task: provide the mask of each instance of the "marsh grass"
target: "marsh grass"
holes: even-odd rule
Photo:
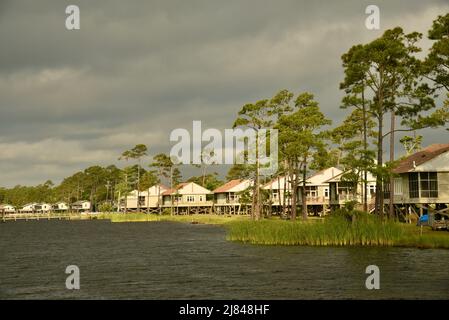
[[[300,221],[295,222],[281,221],[264,221],[256,222],[250,221],[232,222],[227,225],[228,231],[228,240],[254,244],[273,245],[300,245],[323,246],[408,246],[430,248],[449,248],[449,232],[430,232],[420,235],[416,227],[392,221],[383,221],[375,216],[358,216],[353,222],[342,216],[329,217],[320,222],[318,221],[309,223]]]
[[[400,239],[396,245],[400,246],[424,248],[442,248],[449,249],[449,232],[445,231],[433,231],[428,227],[424,227],[422,235],[421,236],[420,228],[412,225],[402,225],[405,230],[405,235]]]
[[[428,228],[424,228],[422,236],[419,227],[392,221],[382,221],[376,216],[359,213],[350,215],[338,214],[321,219],[310,219],[306,222],[300,221],[287,221],[277,218],[267,219],[260,221],[252,221],[249,216],[205,215],[164,215],[137,213],[120,214],[114,213],[100,214],[99,219],[107,219],[113,222],[152,222],[163,221],[204,224],[224,225],[227,230],[227,240],[236,241],[253,244],[272,245],[300,245],[323,246],[390,246],[432,248],[444,248],[449,249],[449,231],[432,231]]]
[[[249,216],[239,216],[217,215],[204,214],[202,215],[197,214],[189,215],[159,215],[155,214],[135,213],[120,214],[114,213],[107,213],[100,216],[101,219],[107,219],[113,222],[149,222],[166,221],[186,223],[208,224],[212,224],[223,225],[228,223],[232,221],[245,221],[249,220]]]

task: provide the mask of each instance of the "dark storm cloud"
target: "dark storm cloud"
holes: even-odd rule
[[[326,114],[337,123],[344,115],[338,108],[341,98],[337,85],[343,79],[340,56],[354,44],[366,42],[380,35],[386,29],[400,24],[407,31],[426,32],[435,16],[449,11],[446,1],[397,1],[380,1],[382,31],[369,31],[364,26],[365,8],[371,1],[204,1],[79,1],[20,1],[0,1],[0,185],[42,182],[49,178],[57,181],[74,171],[89,165],[115,162],[119,153],[137,143],[147,143],[154,152],[169,151],[169,132],[177,127],[190,128],[193,120],[203,120],[203,126],[221,129],[231,126],[237,111],[245,103],[269,97],[284,88],[298,92],[307,90],[313,92]],[[65,30],[65,7],[70,4],[78,4],[81,11],[81,31]],[[438,141],[438,135],[432,131],[426,137],[425,144]]]

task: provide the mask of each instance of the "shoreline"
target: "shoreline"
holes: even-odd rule
[[[227,241],[256,245],[283,246],[309,246],[332,247],[396,247],[426,249],[449,249],[449,231],[433,231],[424,226],[422,234],[420,228],[414,225],[390,221],[380,222],[373,217],[361,219],[356,225],[349,223],[341,218],[312,218],[308,221],[290,221],[282,220],[278,217],[274,217],[260,221],[254,221],[247,215],[208,215],[204,214],[184,215],[163,215],[140,213],[119,214],[115,213],[100,213],[93,216],[86,215],[83,219],[73,219],[69,221],[108,220],[113,223],[160,222],[171,222],[187,224],[195,224],[221,226],[225,229]],[[43,217],[39,220],[55,220]]]
[[[304,222],[300,220],[294,221],[286,221],[276,218],[267,219],[260,221],[252,221],[249,216],[225,216],[191,215],[180,216],[143,214],[134,214],[120,215],[111,214],[101,217],[115,223],[128,222],[173,222],[193,224],[203,224],[223,226],[226,230],[226,239],[230,241],[256,245],[319,246],[352,247],[396,247],[430,249],[449,249],[449,231],[433,231],[425,227],[421,236],[421,229],[414,225],[396,222],[379,223],[374,219],[363,220],[357,225],[347,224],[343,221],[333,221],[336,219],[317,218]]]

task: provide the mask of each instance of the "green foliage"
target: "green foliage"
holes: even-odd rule
[[[318,171],[332,167],[339,166],[340,159],[340,151],[337,149],[329,149],[324,146],[318,146],[316,151],[313,155],[313,159],[310,165],[310,169]]]
[[[404,147],[407,156],[412,154],[420,150],[423,137],[422,135],[416,135],[412,137],[408,136],[405,136],[400,139],[400,142]]]
[[[449,13],[443,16],[441,15],[437,17],[428,33],[428,38],[435,41],[434,42],[424,63],[424,67],[428,77],[436,83],[438,87],[442,87],[449,91],[449,18]]]
[[[361,108],[355,108],[347,118],[343,122],[341,125],[332,130],[332,138],[334,142],[338,143],[341,154],[340,164],[343,166],[345,171],[350,171],[354,173],[361,173],[366,170],[370,171],[374,164],[375,151],[369,148],[369,140],[376,137],[377,133],[374,129],[375,123]],[[364,137],[365,130],[366,130],[367,140],[365,146]]]
[[[426,128],[433,128],[444,125],[449,119],[449,109],[441,108],[435,110],[434,89],[430,87],[424,78],[431,68],[419,61],[415,56],[422,50],[415,44],[421,39],[422,35],[416,32],[405,34],[399,26],[395,28],[385,31],[383,35],[367,44],[353,46],[342,58],[345,77],[339,88],[345,90],[346,96],[343,101],[344,106],[354,106],[359,109],[362,104],[364,110],[375,118],[377,123],[377,159],[376,170],[371,171],[377,175],[376,193],[380,193],[383,189],[383,178],[389,176],[388,174],[378,175],[384,171],[383,148],[383,142],[385,137],[398,131],[411,131]],[[401,128],[392,127],[389,131],[384,132],[384,116],[390,112],[401,119]],[[376,212],[383,215],[383,197],[376,197]],[[394,144],[390,144],[390,149],[394,151]]]
[[[228,181],[236,179],[246,179],[252,177],[253,173],[253,172],[252,168],[248,165],[244,164],[234,164],[229,170],[226,176],[226,178]]]
[[[279,130],[279,151],[283,160],[285,161],[289,178],[292,183],[292,188],[296,190],[300,181],[299,178],[301,172],[303,177],[307,175],[307,171],[313,162],[314,157],[317,159],[316,155],[322,153],[326,145],[325,140],[327,133],[322,127],[331,124],[331,120],[327,119],[320,109],[317,101],[314,100],[314,96],[310,93],[306,92],[298,95],[295,101],[295,106],[296,110],[292,113],[281,116],[276,124],[275,128]],[[296,216],[296,192],[292,199],[293,210],[290,212],[293,220]],[[303,218],[307,219],[306,204],[302,208]]]
[[[214,172],[215,173],[208,174],[205,176],[198,176],[189,178],[187,181],[196,183],[204,187],[209,190],[213,190],[223,184],[223,180],[222,182],[218,177],[218,173]]]
[[[108,202],[103,202],[105,203],[100,204],[98,208],[99,208],[99,211],[104,213],[113,212],[114,210],[114,208],[112,204]]]
[[[175,186],[181,183],[182,179],[182,175],[179,169],[178,168],[174,168],[172,172],[172,178],[173,186]]]
[[[0,203],[6,203],[12,205],[16,207],[20,207],[28,203],[37,202],[48,202],[53,203],[57,198],[57,194],[53,188],[53,184],[48,181],[46,183],[35,186],[21,186],[19,185],[12,188],[4,188],[0,189]]]
[[[151,168],[155,168],[159,179],[165,178],[169,180],[170,187],[174,187],[179,183],[182,178],[181,172],[179,170],[176,165],[170,157],[164,153],[160,153],[153,157],[153,162],[149,165]]]
[[[270,111],[270,105],[269,100],[260,100],[253,104],[245,104],[242,108],[238,113],[238,117],[234,123],[233,128],[240,127],[247,127],[252,128],[257,130],[262,128],[266,128],[271,126],[271,120],[269,119]]]
[[[155,171],[146,171],[142,168],[140,169],[144,172],[141,176],[140,183],[140,189],[141,191],[146,190],[152,186],[155,185],[160,182],[159,178],[156,176]]]

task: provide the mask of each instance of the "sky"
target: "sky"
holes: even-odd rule
[[[203,128],[230,129],[238,112],[244,104],[271,97],[281,89],[288,89],[296,94],[306,91],[312,92],[326,115],[337,125],[347,115],[339,107],[342,96],[339,85],[343,78],[341,57],[352,45],[370,42],[391,27],[400,26],[407,32],[418,31],[425,35],[420,44],[426,51],[432,44],[424,38],[434,19],[439,15],[449,13],[449,0],[372,1],[228,0],[139,1],[105,0],[38,0],[0,0],[0,186],[31,185],[42,183],[49,179],[58,184],[63,178],[92,165],[125,165],[117,160],[121,152],[139,143],[147,144],[152,155],[161,152],[169,153],[173,143],[169,141],[170,132],[177,128],[191,129],[193,120],[201,120]],[[380,7],[380,30],[368,30],[365,26],[365,9],[371,3]],[[67,30],[65,7],[75,4],[80,8],[80,30]],[[449,142],[447,130],[424,130],[424,145]]]

